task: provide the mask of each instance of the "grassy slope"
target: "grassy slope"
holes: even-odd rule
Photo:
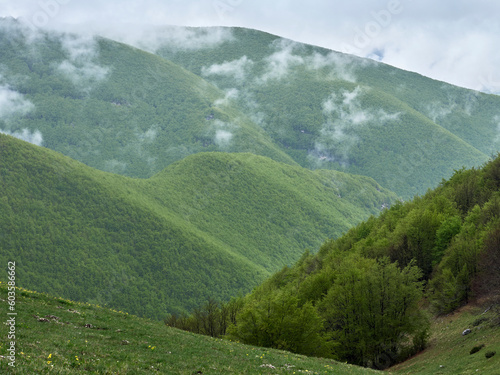
[[[239,90],[238,104],[251,113],[259,112],[265,129],[277,144],[300,164],[310,168],[343,168],[347,171],[372,177],[388,188],[406,197],[421,194],[463,166],[469,167],[481,164],[499,148],[497,124],[499,97],[456,87],[389,66],[311,46],[290,42],[273,35],[253,30],[231,28],[233,37],[217,47],[185,51],[171,48],[168,42],[157,53],[181,65],[225,89],[235,88]],[[345,92],[353,93],[358,86],[362,91],[353,102],[354,106],[344,106],[342,116],[338,110],[333,118],[342,118],[336,126],[338,131],[324,131],[329,118],[324,114],[322,104],[334,93],[340,99]],[[228,68],[228,62],[241,62],[230,66],[235,69],[246,57],[244,80],[230,73],[209,74],[211,66],[218,64]],[[349,122],[349,118],[363,112],[372,116],[371,120],[360,124]],[[283,74],[280,78],[270,79],[263,83],[262,78],[274,68]],[[399,114],[397,120],[385,120],[380,110],[388,114]],[[318,153],[318,144],[328,145],[322,151]],[[318,161],[318,157],[326,157],[333,162]]]
[[[400,374],[423,375],[430,374],[496,374],[500,365],[500,327],[497,322],[495,327],[490,326],[495,316],[492,309],[485,313],[487,306],[468,305],[453,313],[443,317],[434,318],[432,325],[432,333],[429,347],[423,352],[403,363],[388,369],[392,374]],[[485,343],[485,347],[471,356],[470,350],[474,347]],[[489,351],[494,351],[498,354],[488,360],[484,354]],[[466,329],[471,329],[472,333],[463,337],[461,333]],[[481,319],[487,319],[475,327],[473,324]]]
[[[95,170],[52,151],[23,142],[9,136],[0,135],[0,156],[2,193],[0,211],[2,260],[15,256],[19,264],[19,273],[22,285],[74,299],[108,304],[138,314],[160,318],[168,312],[178,312],[195,307],[210,296],[223,299],[248,291],[272,272],[295,261],[307,247],[316,248],[325,238],[338,235],[395,199],[395,195],[386,191],[372,180],[329,171],[309,171],[252,155],[215,153],[194,155],[171,166],[149,180],[132,179]]]
[[[284,374],[300,373],[319,374],[329,373],[342,374],[375,374],[379,372],[324,359],[310,358],[282,351],[248,346],[233,342],[196,335],[167,327],[163,323],[92,305],[75,302],[17,288],[16,313],[16,369],[9,368],[5,357],[0,360],[0,371],[12,374],[147,374],[155,373],[170,374]],[[7,312],[7,287],[3,282],[0,286],[1,312]],[[41,317],[52,315],[59,319],[48,322],[39,322],[34,315]],[[1,324],[0,337],[7,337],[7,325]],[[7,356],[7,347],[4,343],[0,347],[0,355]],[[92,328],[86,328],[85,324],[91,324]],[[274,368],[262,366],[271,364]]]
[[[191,374],[200,371],[205,374],[289,374],[295,372],[315,374],[375,374],[379,372],[325,359],[310,358],[278,350],[248,346],[233,342],[197,335],[166,327],[163,323],[149,320],[113,310],[21,289],[16,290],[16,369],[9,368],[7,358],[0,359],[0,370],[14,374],[44,374],[48,373],[69,374],[89,373],[98,374],[150,373]],[[496,374],[500,362],[499,350],[500,328],[490,328],[492,310],[483,315],[484,308],[468,306],[453,314],[433,320],[432,328],[433,333],[429,348],[413,358],[386,371],[390,374],[412,374]],[[7,288],[5,283],[0,283],[1,310],[7,313]],[[38,322],[34,315],[42,318],[52,314],[60,319],[47,322]],[[470,348],[483,343],[487,346],[473,356],[469,354]],[[0,347],[0,356],[8,356],[8,347],[4,342]],[[1,324],[0,337],[7,337],[7,325]],[[473,322],[484,317],[489,320],[474,328]],[[484,358],[485,351],[497,351],[495,356],[489,359]],[[469,327],[473,332],[467,336],[462,336],[460,332]],[[93,328],[86,328],[85,324],[91,324]],[[273,365],[273,369],[261,365]]]

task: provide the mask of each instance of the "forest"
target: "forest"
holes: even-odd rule
[[[297,263],[276,273],[249,294],[224,303],[218,303],[211,299],[188,316],[169,315],[164,321],[167,325],[199,333],[215,336],[224,335],[248,344],[282,349],[307,355],[324,356],[364,366],[383,368],[406,359],[425,348],[429,337],[430,317],[447,314],[468,303],[484,297],[493,298],[493,303],[499,303],[500,277],[500,156],[478,168],[457,170],[450,180],[445,180],[435,189],[404,203],[398,202],[379,215],[361,223],[339,238],[325,242],[316,254],[306,252]]]

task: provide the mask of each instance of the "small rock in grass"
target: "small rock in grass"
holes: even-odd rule
[[[122,345],[127,345],[131,343],[127,340],[122,340]]]

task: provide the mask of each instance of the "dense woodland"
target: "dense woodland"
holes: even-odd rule
[[[95,170],[58,153],[0,134],[0,225],[3,234],[0,238],[0,261],[17,258],[19,278],[25,287],[77,300],[106,305],[140,315],[160,319],[168,313],[187,312],[199,305],[210,296],[223,300],[245,293],[283,266],[294,264],[305,248],[317,248],[327,236],[340,234],[396,200],[396,196],[367,177],[354,176],[334,171],[311,171],[250,154],[208,153],[193,155],[172,165],[149,179],[134,179]]]
[[[380,184],[405,199],[421,194],[452,174],[455,169],[482,165],[498,149],[497,124],[499,97],[460,88],[368,60],[294,42],[258,31],[235,28],[168,28],[158,31],[156,46],[140,45],[143,50],[103,38],[53,32],[33,34],[18,21],[2,19],[0,23],[0,47],[2,51],[0,86],[20,95],[31,107],[0,120],[0,129],[9,134],[40,133],[43,146],[53,149],[95,168],[132,177],[148,178],[172,163],[192,154],[209,151],[246,152],[269,157],[276,161],[312,169],[330,169],[372,177]]]
[[[166,324],[195,332],[217,336],[225,334],[248,344],[278,348],[308,355],[327,356],[352,363],[380,368],[405,359],[424,348],[429,334],[428,314],[440,315],[449,313],[472,300],[487,296],[496,298],[499,303],[500,279],[500,156],[478,169],[458,170],[450,180],[442,182],[439,187],[406,203],[397,203],[377,217],[373,217],[357,226],[338,239],[325,242],[316,255],[306,252],[294,266],[283,268],[248,295],[228,303],[218,304],[212,300],[199,308],[190,316],[170,316],[165,320]]]

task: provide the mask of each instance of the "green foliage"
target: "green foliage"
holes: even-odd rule
[[[493,357],[496,353],[495,351],[489,351],[485,353],[485,357],[488,359]]]
[[[479,344],[481,345],[477,345],[473,347],[470,351],[470,353],[471,355],[476,353],[482,349],[485,345],[483,344]]]
[[[322,328],[316,327],[319,336],[326,344],[316,344],[316,349],[327,349],[330,356],[353,363],[383,368],[409,357],[425,348],[429,335],[429,323],[421,307],[424,287],[427,283],[427,295],[432,311],[438,314],[450,313],[476,296],[497,294],[499,247],[499,192],[491,173],[500,158],[489,162],[481,169],[457,171],[449,181],[444,181],[437,189],[406,203],[399,203],[386,210],[377,218],[372,218],[349,230],[343,237],[325,242],[316,255],[306,252],[293,267],[285,267],[244,299],[245,305],[237,317],[235,326],[231,328],[231,333],[243,341],[278,348],[281,344],[278,338],[294,332],[297,328],[291,323],[284,325],[291,330],[286,334],[281,331],[280,322],[286,321],[288,310],[300,315],[295,310],[310,304],[322,320]],[[464,186],[475,186],[467,191],[467,199],[456,199],[464,190]],[[485,286],[487,290],[481,290],[478,285]],[[270,327],[277,327],[279,335]]]
[[[0,134],[0,183],[2,194],[0,198],[0,263],[14,260],[19,263],[19,279],[23,286],[56,293],[67,298],[107,305],[152,318],[163,319],[167,313],[181,315],[201,305],[209,296],[219,301],[228,301],[232,296],[247,292],[275,271],[296,261],[306,247],[315,248],[327,237],[339,235],[354,223],[380,211],[381,206],[395,200],[395,195],[383,189],[372,180],[332,171],[321,173],[279,163],[267,158],[246,154],[202,153],[173,164],[150,179],[132,179],[95,170],[52,151]]]
[[[245,303],[244,307],[237,317],[236,324],[230,328],[229,334],[248,344],[260,346],[277,348],[311,356],[329,356],[328,344],[321,333],[324,323],[310,301],[300,306],[299,299],[289,291],[284,290],[271,293],[264,291],[254,293],[254,298],[249,302]]]
[[[455,169],[480,165],[487,160],[487,155],[498,151],[496,121],[499,96],[482,94],[452,86],[382,64],[320,48],[295,42],[257,31],[237,28],[226,28],[232,37],[211,48],[181,50],[174,48],[167,41],[155,52],[226,90],[238,90],[239,95],[232,100],[247,114],[257,115],[266,132],[278,146],[299,164],[308,168],[320,168],[335,169],[370,176],[384,186],[406,198],[423,193],[430,187],[436,186],[443,177],[449,178]]]
[[[390,263],[387,257],[377,261],[360,258],[352,260],[348,258],[336,269],[337,278],[319,306],[322,315],[326,321],[326,330],[332,332],[332,339],[339,345],[335,351],[336,357],[354,363],[378,367],[385,367],[399,358],[407,339],[406,335],[411,335],[425,331],[424,319],[417,305],[422,295],[422,285],[418,281],[421,275],[420,270],[411,264],[400,271],[395,263]]]
[[[459,88],[368,60],[298,43],[257,31],[237,28],[164,30],[161,34],[188,35],[186,45],[173,38],[160,38],[154,55],[111,40],[51,32],[34,35],[18,21],[0,20],[0,47],[2,54],[1,83],[33,104],[31,110],[0,120],[0,129],[9,133],[40,132],[45,146],[99,169],[134,177],[148,178],[172,163],[194,153],[215,151],[248,152],[269,157],[277,161],[313,169],[332,169],[371,177],[383,186],[405,198],[423,193],[460,168],[480,165],[493,153],[498,151],[496,121],[499,96],[482,94]],[[474,187],[465,183],[456,196],[460,208],[467,210],[468,196]],[[207,48],[203,42],[212,32],[224,38]],[[493,181],[498,181],[498,173],[492,171]]]

